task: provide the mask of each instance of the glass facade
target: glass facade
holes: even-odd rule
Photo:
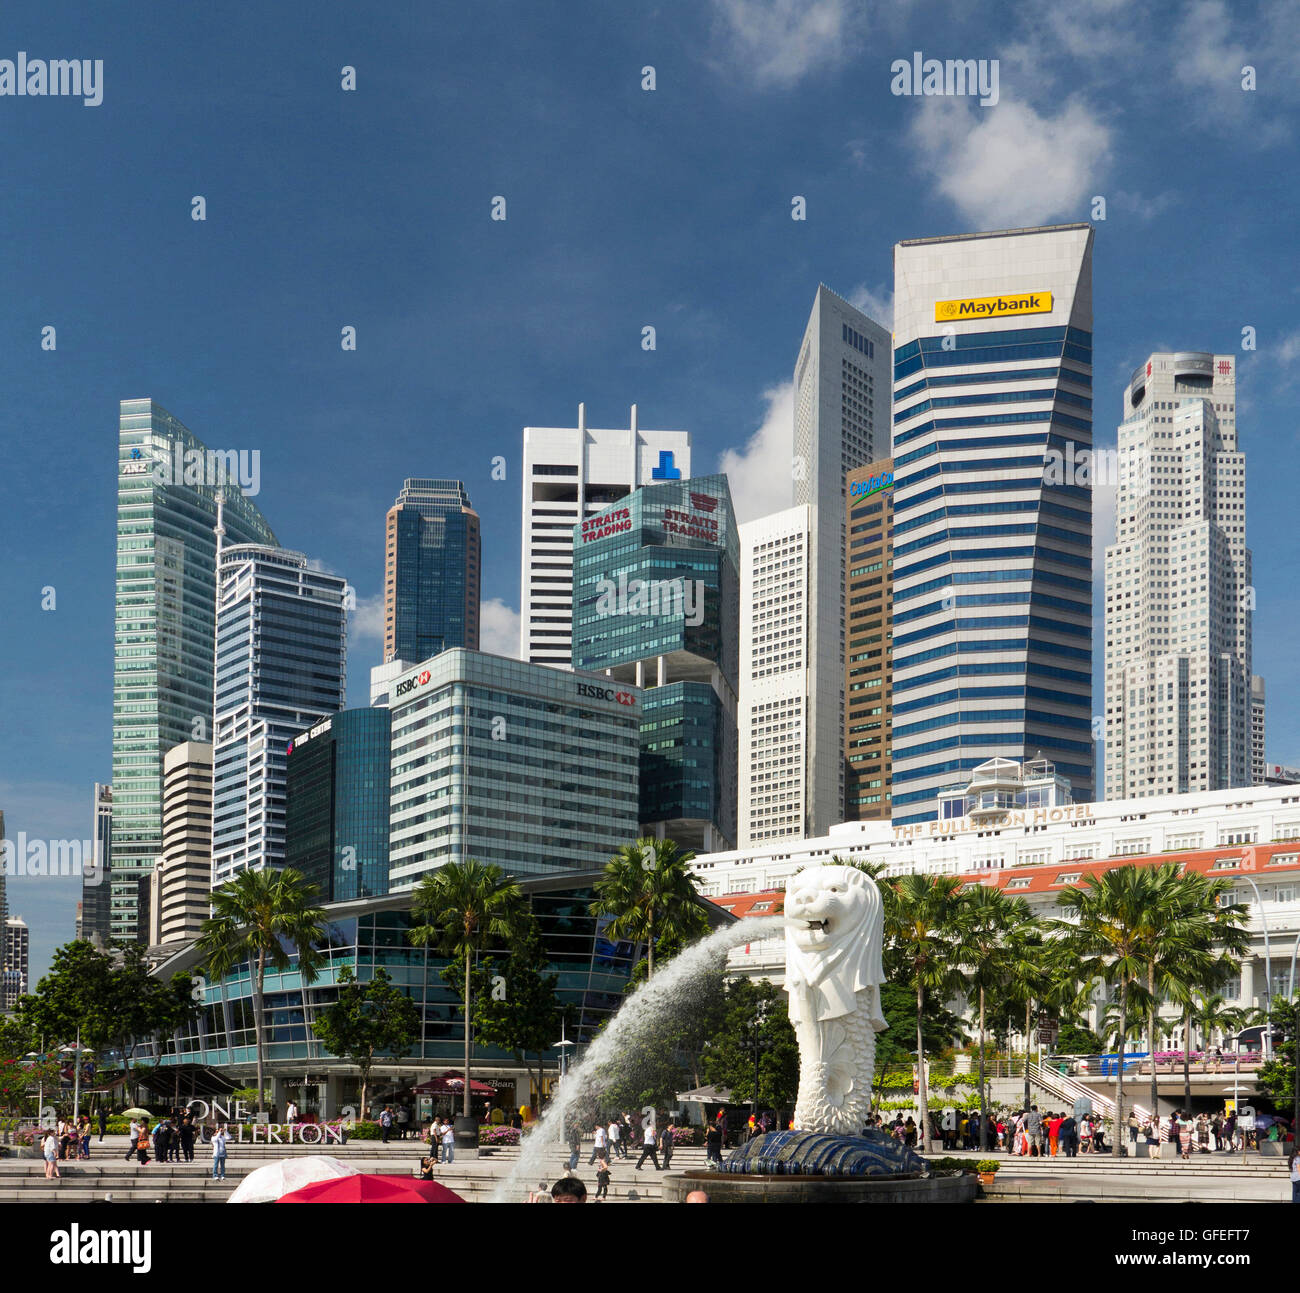
[[[521,876],[579,871],[602,866],[620,846],[637,838],[639,692],[598,675],[576,673],[455,648],[396,678],[389,692],[392,726],[390,841],[390,886],[394,892],[414,886],[424,874],[449,862],[473,858]]]
[[[573,668],[604,671],[612,678],[642,687],[640,827],[647,834],[665,834],[685,847],[710,850],[735,844],[737,756],[736,704],[739,646],[739,543],[726,476],[717,475],[643,487],[574,528]]]
[[[408,478],[387,518],[385,605],[385,660],[423,660],[458,645],[478,650],[481,559],[479,522],[462,481]]]
[[[346,692],[346,645],[345,582],[342,577],[309,568],[305,555],[280,549],[246,545],[221,550],[217,609],[213,771],[213,884],[218,886],[243,869],[284,864],[285,765],[288,745],[300,732],[343,706]]]
[[[303,872],[319,888],[319,901],[330,902],[385,895],[388,891],[391,712],[383,707],[341,711],[296,738],[288,748],[285,835],[285,863]]]
[[[894,599],[902,632],[893,637],[893,712],[908,718],[893,728],[892,821],[897,825],[935,819],[940,791],[990,759],[1049,760],[1069,778],[1080,801],[1092,798],[1091,608],[1092,532],[1091,484],[1053,475],[1052,465],[1092,451],[1091,227],[1079,225],[905,241],[896,247],[896,322],[894,358],[894,524]],[[1034,294],[1042,327],[1016,317],[984,319],[940,312],[937,296],[983,298],[991,292]],[[1036,703],[1008,706],[1003,696],[1032,697]],[[992,685],[966,687],[964,680],[977,677]]]
[[[462,1066],[465,1022],[459,996],[441,977],[449,962],[430,948],[412,946],[408,934],[412,925],[408,894],[329,906],[328,936],[320,946],[326,960],[315,983],[305,988],[295,965],[283,974],[268,973],[265,984],[265,1060],[270,1071],[293,1064],[301,1077],[301,1062],[337,1063],[312,1033],[309,1021],[338,998],[338,974],[345,966],[364,982],[382,967],[398,988],[414,1000],[421,1017],[420,1037],[404,1062],[415,1068]],[[640,950],[632,943],[604,938],[608,919],[589,914],[594,874],[587,872],[577,882],[534,877],[522,885],[538,924],[561,1002],[576,1011],[567,1037],[580,1043],[589,1042],[606,1019],[618,1009]],[[251,969],[245,962],[222,980],[205,985],[201,1017],[174,1045],[169,1038],[163,1056],[152,1056],[150,1043],[141,1047],[140,1057],[164,1063],[195,1063],[251,1069],[255,1065]],[[199,957],[192,946],[157,969],[163,980],[180,971],[199,973]],[[476,1043],[475,1063],[514,1064],[510,1054]],[[505,960],[509,950],[501,947],[483,954]],[[548,1063],[558,1060],[558,1051],[547,1052]]]
[[[217,499],[222,498],[227,539],[239,543],[276,543],[275,536],[252,501],[228,478],[223,465],[195,435],[152,399],[121,401],[119,439],[113,726],[110,928],[113,938],[135,939],[138,932],[138,880],[150,872],[162,847],[162,759],[174,745],[208,734],[213,712],[216,527]],[[164,483],[176,477],[172,463],[203,454],[206,478],[217,483]]]

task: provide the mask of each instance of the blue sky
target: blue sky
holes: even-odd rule
[[[513,643],[518,605],[520,428],[573,423],[581,400],[593,425],[623,425],[633,401],[645,426],[691,431],[697,472],[727,468],[743,518],[785,503],[772,484],[787,476],[790,369],[819,280],[889,324],[893,243],[902,238],[1091,218],[1093,196],[1107,198],[1094,249],[1097,441],[1113,444],[1125,380],[1151,349],[1240,349],[1243,327],[1255,328],[1258,348],[1239,357],[1239,430],[1248,465],[1248,538],[1256,560],[1255,667],[1269,682],[1269,759],[1300,764],[1300,702],[1289,683],[1300,657],[1293,638],[1295,410],[1300,381],[1295,237],[1298,9],[1205,0],[1140,8],[1112,1],[873,5],[836,0],[700,0],[636,7],[597,2],[544,6],[489,1],[475,5],[278,3],[268,16],[245,4],[24,7],[0,20],[0,57],[103,59],[103,102],[0,96],[5,183],[1,332],[6,478],[0,517],[0,801],[10,836],[87,838],[92,785],[110,774],[117,403],[152,395],[213,447],[261,450],[261,507],[282,540],[348,576],[362,600],[350,643],[351,698],[361,704],[377,641],[384,515],[406,475],[461,477],[484,521],[485,647]],[[999,59],[999,104],[892,96],[890,63],[917,50],[927,57]],[[33,973],[72,935],[76,883],[11,877],[9,906],[33,925]],[[1111,509],[1098,493],[1098,545],[1108,540]],[[358,329],[355,354],[338,344],[344,325]],[[807,221],[789,219],[793,196],[807,198]],[[57,327],[57,350],[40,349],[43,326]],[[494,455],[510,464],[505,482],[491,480]],[[340,89],[343,66],[356,67],[356,91]],[[207,221],[191,220],[193,196],[206,198]],[[640,348],[644,325],[656,327],[657,350]],[[495,196],[506,197],[506,221],[489,219]]]

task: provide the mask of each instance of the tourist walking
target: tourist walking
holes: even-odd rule
[[[709,1166],[721,1170],[722,1139],[721,1126],[716,1122],[708,1128],[705,1138],[706,1160]]]
[[[596,1175],[597,1189],[594,1198],[598,1200],[608,1197],[608,1189],[611,1175],[607,1159],[600,1159]]]
[[[646,1120],[643,1125],[642,1153],[634,1170],[641,1171],[647,1157],[651,1159],[656,1171],[661,1170],[656,1150],[656,1135],[653,1121]]]
[[[129,1122],[128,1139],[128,1147],[124,1159],[129,1160],[136,1156],[136,1144],[139,1134],[139,1125],[134,1117]]]
[[[608,1146],[610,1158],[618,1156],[621,1132],[621,1127],[616,1117],[611,1117],[607,1130]]]
[[[212,1180],[225,1180],[225,1174],[229,1139],[226,1124],[222,1123],[218,1125],[212,1136],[211,1142],[212,1152]]]
[[[58,1141],[55,1131],[47,1129],[42,1138],[42,1155],[45,1165],[45,1179],[61,1179],[58,1167]]]
[[[138,1129],[135,1144],[137,1161],[141,1165],[147,1165],[150,1160],[149,1151],[151,1147],[151,1138],[147,1121],[141,1120]]]
[[[98,1140],[102,1142],[107,1129],[107,1125],[108,1117],[106,1108],[102,1104],[97,1113],[98,1133]]]

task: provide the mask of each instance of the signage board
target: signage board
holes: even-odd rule
[[[1044,291],[1011,293],[992,297],[935,301],[935,322],[952,322],[1013,316],[1050,312],[1053,307],[1053,293]]]

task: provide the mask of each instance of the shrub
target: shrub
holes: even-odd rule
[[[973,1172],[978,1169],[969,1160],[953,1157],[938,1157],[926,1159],[932,1171],[941,1172],[957,1171],[966,1172]]]
[[[357,1120],[347,1132],[349,1139],[364,1140],[381,1140],[382,1130],[377,1122]]]
[[[479,1145],[508,1145],[513,1146],[520,1144],[520,1130],[506,1126],[480,1126],[479,1131]]]
[[[1000,1170],[1001,1163],[997,1160],[993,1159],[981,1159],[974,1165],[977,1171],[984,1174],[992,1174]]]

